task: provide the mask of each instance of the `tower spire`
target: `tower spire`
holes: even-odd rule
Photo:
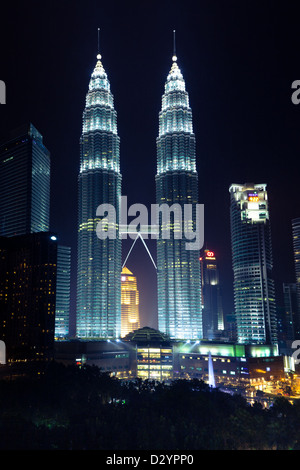
[[[177,60],[176,51],[176,30],[173,30],[173,55],[172,60],[175,61]]]
[[[97,59],[101,59],[100,48],[99,43],[100,45],[100,28],[98,28],[98,36],[97,51]]]

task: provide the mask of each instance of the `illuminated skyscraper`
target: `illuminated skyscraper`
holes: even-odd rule
[[[136,278],[133,274],[128,268],[124,267],[122,271],[121,278],[121,337],[123,337],[129,333],[139,328],[140,327],[139,312],[139,292],[137,288],[137,283]]]
[[[119,207],[121,192],[121,177],[119,165],[119,137],[117,133],[117,114],[114,108],[113,96],[110,90],[110,84],[101,61],[101,57],[98,53],[96,65],[92,73],[86,98],[86,104],[83,114],[83,127],[80,142],[81,153],[79,178],[79,217],[78,240],[77,295],[77,315],[76,320],[77,336],[81,338],[95,338],[118,337],[121,331],[121,243],[118,224],[108,229],[115,229],[115,238],[97,238],[96,228],[100,218],[96,216],[98,206],[102,204],[110,204],[116,209],[116,222],[119,217]]]
[[[200,259],[201,263],[202,296],[203,308],[202,314],[203,320],[203,337],[209,339],[215,339],[220,332],[224,330],[224,323],[222,302],[219,278],[219,271],[218,271],[215,253],[212,251],[205,249]]]
[[[265,184],[233,184],[229,188],[231,200],[231,236],[234,283],[234,297],[237,328],[237,338],[239,343],[253,344],[257,343],[270,344],[277,344],[277,329],[274,281],[272,275],[273,263],[268,198]]]
[[[50,154],[43,143],[43,137],[32,124],[27,124],[13,131],[10,136],[4,143],[0,145],[0,236],[14,236],[40,232],[49,231],[50,194]]]
[[[66,338],[69,333],[70,302],[70,287],[71,265],[71,247],[58,245],[57,248],[57,272],[56,295],[55,329],[55,338]]]
[[[297,297],[297,314],[295,315],[294,328],[295,338],[300,339],[300,218],[296,218],[292,220],[292,225],[293,247],[294,256],[295,270],[296,283]]]
[[[178,223],[175,212],[180,213],[189,227],[195,229],[195,207],[198,202],[198,177],[196,169],[195,140],[192,123],[192,113],[189,103],[189,98],[181,71],[177,63],[177,58],[174,52],[172,67],[166,80],[164,93],[162,97],[162,106],[159,115],[159,134],[157,140],[156,200],[159,205],[165,204],[170,208],[176,208],[173,214],[171,210],[169,222],[160,211],[158,223],[159,227],[159,237],[157,241],[158,304],[158,329],[173,338],[198,339],[202,337],[201,298],[200,266],[199,259],[200,250],[192,249],[187,249],[186,240],[182,224]],[[184,217],[184,205],[188,205],[193,209],[190,218]],[[169,236],[164,238],[163,232],[170,230]]]

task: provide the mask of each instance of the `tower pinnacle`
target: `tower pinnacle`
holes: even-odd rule
[[[177,61],[176,50],[176,30],[173,30],[173,52],[172,61],[175,62]]]
[[[99,47],[100,41],[100,28],[98,28],[98,37],[97,52],[97,60],[101,60],[102,57],[100,53],[100,45]]]

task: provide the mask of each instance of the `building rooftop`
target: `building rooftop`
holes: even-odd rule
[[[129,333],[123,339],[123,341],[130,341],[136,343],[168,343],[170,342],[170,338],[165,334],[153,328],[148,327],[146,326]]]

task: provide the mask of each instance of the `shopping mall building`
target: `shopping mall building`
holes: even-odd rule
[[[277,347],[270,345],[245,345],[233,343],[225,343],[209,341],[180,341],[170,340],[166,335],[152,328],[146,327],[134,331],[121,340],[85,341],[80,340],[62,341],[56,342],[55,349],[55,360],[67,365],[74,364],[81,366],[85,364],[98,366],[101,370],[119,378],[128,380],[137,378],[168,382],[175,379],[201,379],[211,385],[212,376],[215,385],[219,387],[234,387],[243,389],[250,386],[263,390],[264,384],[270,381],[282,380],[290,372],[295,371],[292,358],[278,355]]]

